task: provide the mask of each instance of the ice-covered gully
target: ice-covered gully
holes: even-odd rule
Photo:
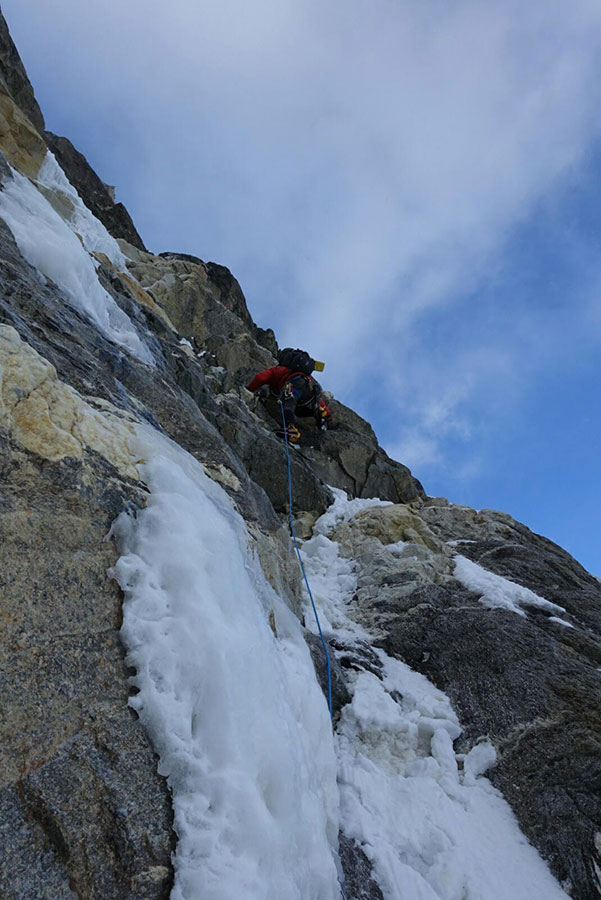
[[[339,896],[338,832],[357,842],[373,866],[373,876],[385,900],[554,900],[567,897],[521,833],[508,805],[482,774],[496,759],[492,745],[481,741],[463,758],[452,747],[462,729],[447,697],[423,677],[371,645],[370,633],[352,617],[352,600],[362,562],[342,554],[333,533],[354,516],[369,508],[387,506],[380,501],[348,500],[340,490],[302,551],[326,635],[353,664],[346,668],[350,698],[332,735],[325,698],[319,689],[299,622],[269,586],[251,552],[245,525],[226,495],[188,454],[150,429],[139,432],[138,454],[146,460],[142,474],[151,491],[147,507],[134,518],[122,515],[114,527],[123,554],[113,572],[125,592],[123,635],[139,692],[131,701],[151,736],[172,791],[177,835],[174,900],[336,900]],[[398,543],[382,550],[397,558],[405,549]]]

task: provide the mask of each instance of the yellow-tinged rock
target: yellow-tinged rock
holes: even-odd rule
[[[53,461],[68,457],[81,458],[87,448],[96,451],[127,477],[137,479],[136,459],[130,450],[130,443],[134,433],[134,423],[123,419],[116,408],[104,401],[101,410],[96,409],[73,389],[59,380],[56,369],[20,338],[16,330],[10,326],[0,325],[0,425],[8,429],[19,443],[27,449]]]
[[[208,476],[222,485],[230,488],[237,492],[241,490],[242,486],[240,481],[233,471],[222,464],[216,465],[209,465],[203,464],[203,468]]]
[[[36,178],[47,151],[46,145],[41,136],[4,88],[0,84],[0,148],[11,165],[24,175],[31,178]]]
[[[366,509],[356,514],[347,524],[350,531],[357,531],[360,535],[374,537],[385,545],[392,544],[403,541],[421,544],[433,552],[445,555],[449,553],[448,549],[433,533],[428,526],[407,504],[395,504],[388,506],[374,507]]]
[[[36,187],[62,219],[69,223],[74,213],[75,206],[71,198],[64,193],[47,187],[37,181]],[[83,246],[83,241],[80,235],[77,236]]]
[[[117,272],[117,276],[121,282],[130,292],[136,301],[149,309],[162,320],[165,325],[173,332],[177,331],[168,315],[154,300],[146,290],[131,276],[123,272]]]

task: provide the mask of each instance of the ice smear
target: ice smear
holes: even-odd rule
[[[564,608],[544,599],[529,589],[485,569],[461,555],[457,555],[454,559],[455,566],[454,577],[470,590],[481,595],[480,602],[488,608],[504,608],[522,616],[526,615],[523,606],[533,606],[555,612],[565,612]]]
[[[342,830],[359,844],[371,862],[385,900],[532,900],[535,896],[551,900],[568,900],[544,862],[522,834],[508,804],[482,774],[495,762],[495,749],[487,742],[478,743],[464,758],[455,754],[452,743],[462,730],[448,697],[422,676],[378,649],[379,669],[358,671],[351,676],[352,702],[343,708],[336,735],[339,775]],[[317,521],[316,535],[303,545],[305,563],[319,612],[326,611],[332,638],[352,656],[353,641],[365,640],[366,633],[352,622],[352,597],[356,583],[356,563],[339,557],[337,544],[328,535],[328,530],[357,510],[337,495],[335,515]]]
[[[160,757],[159,771],[168,778],[173,797],[177,841],[173,900],[336,900],[340,897],[334,858],[338,832],[338,799],[333,741],[326,703],[318,685],[298,620],[269,586],[249,548],[245,524],[222,489],[208,478],[197,461],[150,429],[143,429],[135,452],[147,460],[140,471],[150,490],[147,506],[134,518],[122,514],[113,528],[123,553],[113,572],[126,594],[122,632],[129,664],[138,672],[132,682],[141,690],[130,702],[140,716]],[[269,612],[275,612],[276,638],[269,625]]]
[[[141,361],[154,365],[154,361],[148,348],[136,332],[131,321],[99,282],[94,262],[73,230],[29,180],[12,169],[12,178],[7,180],[0,194],[0,214],[10,229],[23,256],[41,275],[54,281],[70,304],[85,315],[113,342],[124,348]],[[92,242],[92,226],[87,229],[87,239]]]
[[[307,570],[310,574],[310,583],[314,597],[319,597],[319,615],[322,628],[326,634],[335,634],[347,643],[369,638],[364,629],[352,621],[346,614],[346,601],[353,594],[357,581],[355,561],[341,557],[338,552],[338,544],[319,532],[302,545],[301,556]],[[318,630],[308,598],[306,596],[305,619],[307,627],[317,635]]]
[[[125,269],[125,258],[117,242],[100,221],[88,208],[81,199],[75,188],[71,185],[52,152],[48,151],[40,168],[37,179],[38,185],[56,193],[61,194],[67,198],[72,207],[72,213],[67,221],[71,229],[79,235],[86,250],[90,253],[102,253],[116,266],[121,269]]]
[[[326,534],[335,530],[342,522],[347,521],[360,511],[373,507],[393,505],[391,501],[384,501],[377,498],[364,499],[360,498],[349,500],[346,494],[343,490],[328,486],[334,497],[334,501],[322,516],[316,522],[314,528],[314,534]]]
[[[550,616],[548,621],[553,622],[567,628],[574,628],[573,624],[562,619],[554,616]]]

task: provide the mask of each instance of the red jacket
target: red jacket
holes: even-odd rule
[[[278,393],[283,387],[286,382],[294,372],[290,368],[283,366],[276,366],[258,373],[247,386],[248,390],[254,391],[267,384],[274,392]]]
[[[255,391],[267,384],[275,393],[279,393],[292,375],[305,373],[297,373],[293,370],[284,366],[277,366],[258,372],[247,386],[248,390]],[[330,417],[331,413],[324,400],[320,398],[318,405],[325,415],[325,417]],[[311,376],[304,375],[309,379]]]

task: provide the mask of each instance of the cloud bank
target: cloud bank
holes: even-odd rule
[[[63,84],[74,120],[86,116],[114,145],[110,158],[116,170],[127,169],[126,197],[145,238],[154,250],[181,249],[227,263],[241,279],[254,317],[275,327],[281,342],[309,346],[316,357],[328,360],[328,387],[367,411],[384,389],[390,409],[380,428],[392,453],[412,465],[440,465],[449,439],[468,440],[480,429],[483,409],[502,418],[568,343],[599,346],[599,315],[589,277],[572,294],[570,308],[551,311],[528,296],[526,306],[502,289],[507,252],[516,231],[542,214],[553,217],[544,202],[583,172],[599,137],[601,10],[598,0],[513,2],[393,0],[279,0],[222,0],[218,3],[100,0],[93,4],[62,0],[50,7],[40,0],[11,0],[3,5],[10,24],[22,32],[30,53],[53,54],[53,86]]]

